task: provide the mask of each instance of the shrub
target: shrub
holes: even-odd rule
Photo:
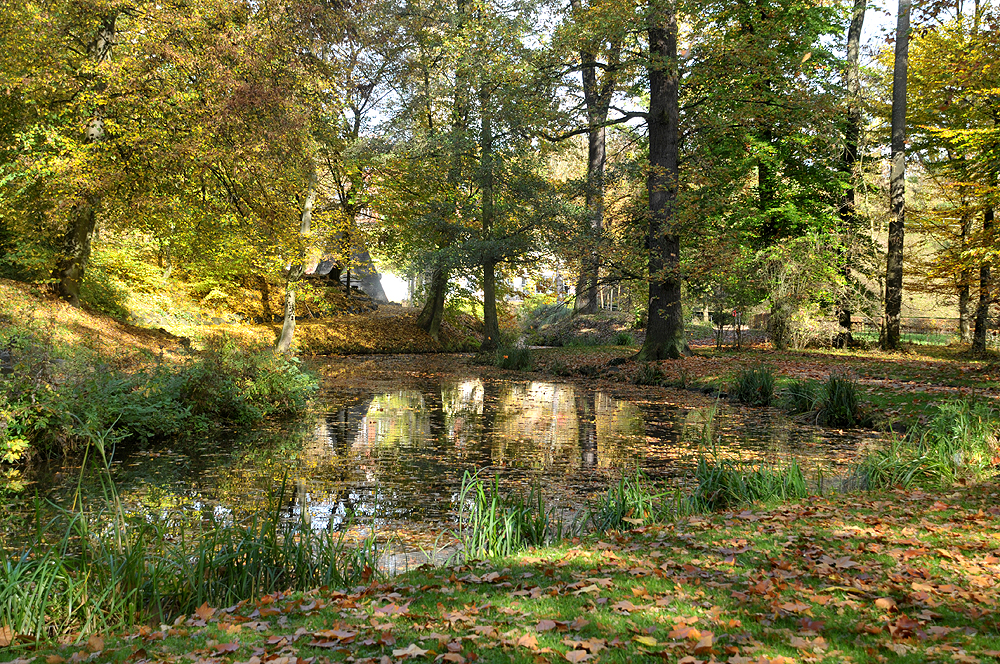
[[[737,400],[748,405],[761,406],[768,406],[772,403],[774,395],[775,376],[771,368],[762,365],[757,367],[744,369],[737,374],[730,387],[730,391]]]

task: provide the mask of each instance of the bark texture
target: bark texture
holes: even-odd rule
[[[979,299],[977,305],[973,338],[973,350],[981,353],[986,351],[987,334],[989,327],[988,317],[990,305],[992,301],[992,284],[991,267],[989,262],[985,262],[980,266],[979,277]],[[983,230],[988,239],[991,236],[994,222],[994,207],[989,207],[984,211]]]
[[[887,350],[897,350],[900,344],[900,321],[903,287],[903,258],[905,215],[905,140],[906,118],[906,83],[908,60],[909,24],[911,5],[910,0],[899,0],[895,48],[891,126],[890,216],[886,269],[885,324],[883,348]]]
[[[650,103],[648,120],[650,170],[647,181],[649,200],[648,242],[649,246],[649,306],[646,338],[637,358],[648,361],[678,358],[691,352],[685,340],[681,304],[680,238],[675,225],[675,209],[679,171],[678,153],[679,125],[679,76],[677,68],[677,26],[674,2],[651,4],[648,30],[650,53],[649,75],[650,83]]]
[[[843,228],[843,260],[842,275],[844,279],[844,292],[839,301],[837,313],[839,330],[835,345],[847,348],[852,342],[852,314],[850,297],[852,276],[852,250],[855,240],[855,232],[858,224],[855,206],[854,166],[857,161],[861,128],[863,119],[860,101],[860,71],[859,64],[860,42],[867,6],[867,0],[854,0],[852,19],[848,30],[845,84],[848,97],[844,137],[845,143],[841,161],[841,168],[848,185],[844,192],[839,211]]]

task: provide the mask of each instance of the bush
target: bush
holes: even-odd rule
[[[746,404],[756,406],[768,406],[772,403],[774,395],[775,376],[771,368],[762,365],[757,367],[740,370],[734,379],[730,387],[730,393],[739,401]]]
[[[8,463],[24,462],[33,456],[50,457],[69,451],[93,432],[102,432],[110,441],[164,439],[229,425],[250,425],[271,416],[287,416],[303,410],[317,385],[315,379],[301,369],[296,359],[285,357],[264,346],[243,348],[226,338],[210,339],[206,350],[181,366],[158,364],[129,372],[116,369],[107,359],[83,349],[73,349],[75,355],[64,358],[48,337],[28,325],[0,339],[10,350],[13,372],[0,383],[0,461]]]

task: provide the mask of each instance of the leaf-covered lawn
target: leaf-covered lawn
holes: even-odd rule
[[[180,617],[171,625],[153,626],[125,636],[94,637],[87,643],[46,650],[0,650],[0,659],[53,664],[64,661],[141,662],[273,662],[283,664],[335,661],[376,663],[413,662],[726,662],[732,664],[790,662],[988,662],[1000,657],[1000,630],[997,623],[997,585],[1000,580],[1000,513],[997,484],[986,484],[939,496],[918,492],[817,497],[799,503],[690,517],[671,524],[646,526],[630,533],[609,533],[526,553],[497,562],[415,571],[384,582],[349,590],[319,589],[304,593],[276,594],[226,609],[204,606],[194,615]]]

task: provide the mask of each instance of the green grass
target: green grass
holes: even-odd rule
[[[764,464],[754,464],[737,460],[726,459],[714,455],[710,457],[700,456],[695,474],[697,485],[691,499],[698,508],[710,511],[753,504],[759,502],[784,501],[806,497],[809,493],[802,471],[795,461],[783,466]]]
[[[297,656],[376,663],[384,656],[391,661],[432,661],[446,653],[450,662],[477,661],[484,664],[574,661],[625,663],[695,659],[725,661],[817,661],[853,663],[955,661],[953,653],[987,662],[1000,647],[1000,634],[992,615],[992,589],[977,584],[990,580],[992,532],[1000,525],[990,485],[961,491],[950,498],[919,493],[814,498],[773,507],[690,516],[625,532],[611,531],[521,552],[498,560],[417,570],[377,585],[271,594],[224,612],[210,606],[204,613],[133,631],[134,638],[108,637],[102,645],[101,662],[124,662],[140,649],[151,659],[248,661],[256,651],[261,660],[293,651]],[[46,645],[37,651],[0,650],[0,659],[25,656],[70,658],[87,647]]]
[[[940,404],[925,427],[912,430],[903,438],[895,438],[888,444],[865,454],[858,462],[852,472],[851,485],[870,490],[914,486],[934,488],[946,488],[962,481],[981,481],[992,474],[994,461],[1000,454],[998,435],[1000,428],[1000,416],[991,404],[981,401],[955,400]]]
[[[137,625],[163,622],[178,614],[191,613],[205,602],[220,607],[281,590],[347,585],[369,579],[376,567],[377,552],[373,539],[352,547],[341,534],[286,526],[281,520],[283,489],[269,499],[272,506],[267,515],[242,524],[218,522],[176,513],[160,520],[126,514],[111,483],[102,436],[93,437],[80,471],[100,473],[104,492],[101,511],[88,514],[78,492],[73,504],[45,523],[38,516],[32,534],[9,533],[0,540],[0,626],[35,639],[54,639],[76,634],[104,633]]]
[[[900,337],[901,343],[927,346],[946,346],[952,343],[957,337],[952,334],[932,333],[902,333]],[[876,346],[879,342],[879,334],[875,331],[866,331],[852,333],[853,338],[857,341]]]

